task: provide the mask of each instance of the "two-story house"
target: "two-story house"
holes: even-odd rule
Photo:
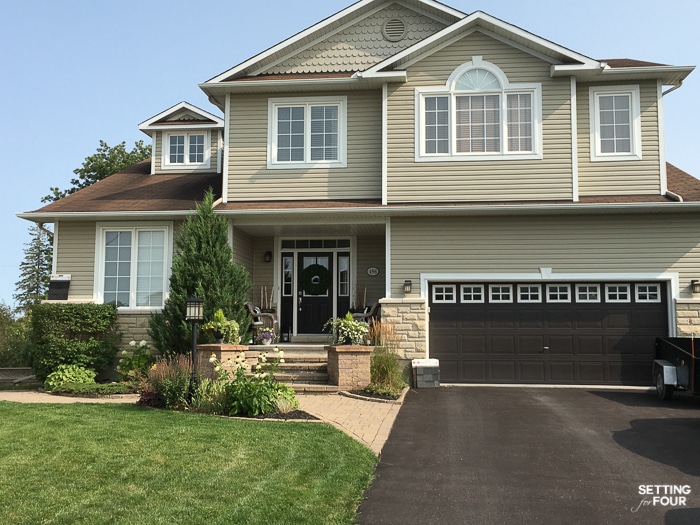
[[[32,221],[55,223],[54,274],[71,274],[68,301],[116,302],[126,336],[145,337],[148,313],[162,307],[167,292],[174,233],[209,186],[217,192],[217,212],[228,219],[234,259],[248,269],[254,283],[252,300],[275,305],[282,330],[293,337],[319,333],[326,319],[380,302],[382,322],[393,324],[400,335],[403,358],[439,357],[442,382],[471,382],[648,384],[655,335],[688,335],[699,322],[700,296],[693,293],[693,281],[700,280],[700,182],[667,163],[664,146],[663,99],[694,69],[625,59],[595,60],[479,11],[468,15],[431,0],[363,0],[199,85],[223,117],[182,102],[143,122],[139,128],[152,138],[153,158],[22,217]]]

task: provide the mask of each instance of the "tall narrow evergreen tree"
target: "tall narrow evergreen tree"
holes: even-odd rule
[[[52,239],[49,233],[36,225],[29,228],[31,238],[29,242],[25,243],[24,258],[20,265],[20,280],[15,283],[16,291],[13,297],[17,304],[18,310],[26,314],[31,307],[47,297],[48,288],[52,266]]]
[[[187,353],[190,349],[191,328],[185,317],[185,303],[188,297],[197,297],[203,299],[205,320],[210,320],[217,309],[222,309],[226,317],[237,321],[244,332],[251,321],[245,306],[248,292],[252,286],[246,269],[232,261],[232,249],[228,241],[228,225],[224,218],[215,214],[213,204],[214,196],[211,190],[206,193],[202,203],[198,204],[196,215],[187,218],[176,239],[176,253],[174,257],[168,298],[161,314],[152,314],[149,323],[151,337],[156,348],[164,355]],[[202,334],[205,341],[207,335]]]

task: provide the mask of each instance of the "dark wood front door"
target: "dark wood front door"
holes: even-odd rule
[[[333,316],[334,291],[333,286],[333,252],[318,252],[308,253],[298,253],[297,266],[298,271],[297,304],[297,334],[319,334],[323,332],[323,326],[327,320]]]

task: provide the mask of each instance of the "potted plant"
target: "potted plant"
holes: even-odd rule
[[[331,318],[325,323],[323,329],[329,331],[332,337],[332,344],[339,345],[366,345],[369,333],[369,328],[367,324],[353,318],[349,311],[343,318]]]
[[[259,344],[268,345],[272,344],[275,340],[277,336],[276,332],[275,332],[274,328],[265,327],[260,329],[256,338]]]
[[[213,319],[204,325],[203,329],[211,331],[215,339],[215,342],[219,344],[224,343],[236,345],[240,343],[239,324],[234,320],[228,320],[221,309],[218,309],[214,314]]]

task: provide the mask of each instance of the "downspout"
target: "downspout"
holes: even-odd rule
[[[52,240],[54,236],[54,232],[50,230],[47,229],[44,225],[44,223],[37,223],[38,228],[44,233],[48,235]]]
[[[665,92],[662,92],[662,96],[664,96],[674,91],[682,86],[683,82],[684,81],[679,81],[679,82]]]
[[[675,193],[669,190],[666,191],[666,196],[670,198],[675,201],[682,203],[684,202],[684,200],[681,195]]]

